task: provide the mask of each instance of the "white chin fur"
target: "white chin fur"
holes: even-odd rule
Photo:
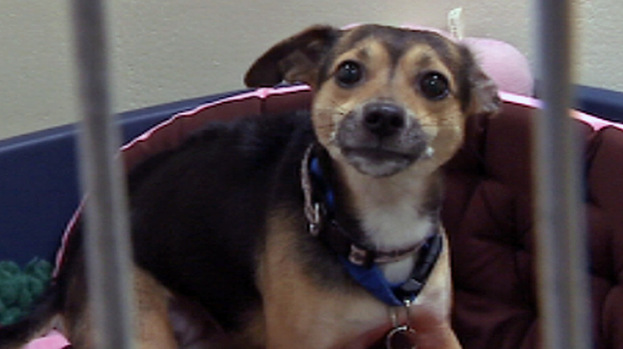
[[[368,157],[355,155],[345,156],[345,157],[350,164],[361,173],[367,175],[374,177],[387,177],[398,173],[412,165],[414,163],[420,160],[427,160],[432,158],[435,152],[434,148],[428,146],[418,160],[412,160],[405,158],[397,158],[384,160],[372,159]]]

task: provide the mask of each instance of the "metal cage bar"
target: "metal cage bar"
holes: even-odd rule
[[[570,83],[572,50],[571,23],[572,6],[570,1],[560,0],[537,0],[535,4],[538,18],[538,61],[542,82],[543,110],[535,120],[534,145],[535,186],[534,191],[536,198],[535,212],[536,226],[540,321],[543,338],[543,347],[548,349],[565,348],[583,349],[591,347],[591,330],[588,301],[586,230],[581,190],[582,179],[579,136],[569,117],[569,110],[571,91]]]
[[[132,291],[129,266],[130,258],[128,219],[124,176],[117,156],[120,143],[119,131],[116,127],[111,113],[108,81],[106,41],[103,5],[100,0],[73,0],[72,4],[79,86],[83,112],[80,136],[80,156],[82,185],[84,192],[88,194],[86,205],[85,245],[90,307],[92,314],[92,326],[97,348],[131,348],[132,342]]]

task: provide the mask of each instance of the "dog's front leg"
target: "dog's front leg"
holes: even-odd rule
[[[170,296],[168,290],[146,272],[134,266],[132,273],[132,281],[134,301],[134,311],[132,315],[135,328],[133,342],[135,348],[142,349],[176,349],[177,345],[172,328],[169,322],[168,307]],[[76,276],[69,281],[67,293],[67,303],[62,326],[74,348],[85,349],[96,348],[97,335],[91,326],[92,316],[84,291],[87,287],[85,278],[81,277],[83,273],[76,272]]]
[[[171,297],[169,291],[145,271],[135,267],[133,277],[135,304],[135,309],[134,320],[136,328],[135,339],[135,347],[141,349],[174,349],[178,347],[171,324],[169,320],[169,302]]]
[[[292,224],[286,219],[272,217],[269,223],[270,230],[266,239],[265,249],[260,257],[260,264],[258,272],[258,285],[262,294],[265,326],[266,347],[270,349],[292,348],[313,349],[364,349],[365,345],[356,340],[368,329],[377,327],[376,319],[388,322],[386,309],[362,292],[345,292],[341,288],[335,289],[318,283],[316,278],[308,277],[302,266],[301,253],[297,250],[295,235],[301,233],[290,229],[300,225]]]
[[[323,337],[314,338],[318,330],[318,323],[323,319],[316,319],[319,311],[318,296],[302,274],[300,268],[293,259],[292,246],[286,234],[275,233],[268,236],[266,242],[266,249],[261,257],[258,275],[258,284],[262,294],[264,317],[266,348],[273,349],[298,347],[297,348],[319,349],[326,348],[333,334],[325,332]]]

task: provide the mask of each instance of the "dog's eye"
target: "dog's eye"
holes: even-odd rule
[[[445,98],[449,93],[449,84],[447,78],[442,74],[438,72],[428,72],[421,76],[419,82],[419,86],[420,90],[425,97],[431,100],[439,100]]]
[[[346,61],[341,63],[337,69],[335,77],[339,85],[343,87],[351,87],[362,79],[363,75],[363,69],[359,63],[352,61]]]

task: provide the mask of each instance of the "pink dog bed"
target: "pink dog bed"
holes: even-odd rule
[[[531,212],[525,210],[530,207],[530,176],[529,143],[530,121],[539,102],[530,98],[501,92],[504,105],[501,114],[492,120],[476,119],[469,123],[465,148],[448,166],[447,202],[444,208],[444,218],[452,246],[453,267],[456,301],[454,323],[459,337],[465,348],[533,348],[537,347],[536,326],[537,319],[532,266],[532,246],[530,230]],[[592,279],[595,340],[599,348],[620,348],[623,344],[623,264],[623,222],[620,218],[623,208],[623,127],[580,112],[571,111],[586,138],[589,154],[587,183],[590,200],[587,204],[590,230],[590,248],[594,259],[591,271]],[[178,145],[193,131],[207,122],[263,113],[280,112],[309,107],[311,93],[305,85],[282,88],[269,88],[236,95],[178,114],[141,135],[122,148],[124,162],[128,170],[147,158]],[[56,331],[30,343],[29,349],[64,349],[69,343]],[[74,220],[68,226],[64,240],[70,238]],[[62,249],[58,253],[57,265],[62,265]]]

